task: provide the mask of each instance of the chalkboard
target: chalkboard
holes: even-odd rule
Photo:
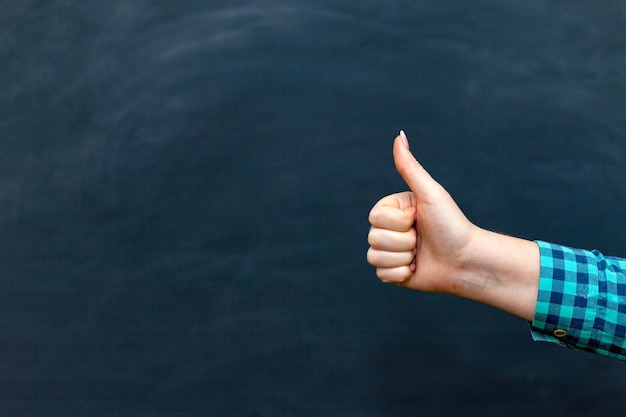
[[[390,144],[400,128],[406,130],[419,161],[448,189],[471,220],[491,230],[626,256],[626,9],[622,1],[507,1],[346,0],[150,1],[0,0],[0,408],[2,416],[466,416],[619,415],[626,410],[622,397],[626,376],[621,362],[531,341],[527,323],[487,307],[441,295],[417,293],[380,284],[366,259],[369,208],[382,196],[406,189],[393,167]]]

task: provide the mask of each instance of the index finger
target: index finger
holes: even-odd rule
[[[369,222],[375,227],[402,232],[408,231],[413,225],[415,221],[415,200],[412,192],[404,192],[387,196],[378,201],[371,210],[369,216]]]

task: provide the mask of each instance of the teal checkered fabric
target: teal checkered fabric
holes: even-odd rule
[[[534,340],[554,342],[570,348],[588,351],[626,361],[626,259],[603,256],[600,252],[572,248],[536,240],[540,250],[541,260],[541,271],[535,316],[531,326]]]

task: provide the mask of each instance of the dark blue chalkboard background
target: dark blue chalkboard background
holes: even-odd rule
[[[391,143],[399,129],[405,129],[421,162],[451,192],[470,219],[484,227],[532,239],[542,239],[626,257],[626,8],[622,0],[591,1],[267,0],[231,1],[89,0],[0,0],[0,415],[5,416],[355,416],[623,416],[626,367],[621,362],[531,341],[526,323],[488,307],[445,296],[422,294],[380,284],[365,259],[368,209],[383,195],[406,188],[392,166]]]

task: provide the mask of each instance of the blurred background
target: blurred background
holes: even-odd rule
[[[394,169],[390,147],[400,128],[405,130],[421,163],[450,191],[469,218],[480,226],[509,234],[626,256],[626,6],[622,0],[589,1],[271,0],[209,1],[111,0],[0,0],[0,413],[4,416],[514,416],[617,415],[624,412],[625,367],[621,362],[532,341],[525,322],[488,307],[442,295],[423,294],[380,284],[366,259],[369,208],[382,196],[407,189]]]

